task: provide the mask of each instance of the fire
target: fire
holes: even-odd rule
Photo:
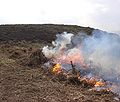
[[[50,59],[50,63],[45,64],[45,65],[49,65],[50,71],[56,75],[62,78],[62,74],[68,82],[71,78],[73,81],[79,81],[81,84],[90,86],[95,90],[99,90],[118,91],[119,91],[120,94],[120,84],[119,75],[120,73],[116,71],[119,67],[119,63],[118,56],[115,56],[119,54],[119,48],[114,55],[114,48],[120,47],[118,42],[115,42],[112,47],[110,46],[108,46],[108,50],[104,49],[103,45],[106,44],[107,46],[111,42],[112,38],[109,33],[107,34],[102,31],[96,30],[95,32],[91,33],[94,36],[88,36],[87,34],[81,33],[77,35],[76,35],[69,33],[65,33],[56,35],[57,39],[52,43],[54,45],[50,47],[46,46],[45,46],[42,51],[46,58]],[[102,33],[102,35],[107,35],[104,40],[104,36],[102,36],[98,37],[97,35]],[[100,78],[104,78],[100,76],[103,74],[107,74],[103,77],[106,79],[102,79]],[[109,78],[105,76],[107,75],[111,75],[111,76],[108,81],[107,79]],[[117,59],[114,63],[110,63],[114,60],[112,59]],[[54,63],[58,63],[54,65],[53,66]],[[113,67],[113,66],[115,66],[114,70]],[[115,85],[118,84],[119,82],[119,85]],[[115,76],[118,75],[118,77]],[[99,44],[98,46],[96,45]],[[101,49],[103,50],[98,50]],[[108,71],[105,70],[107,69]],[[52,65],[52,69],[51,67]],[[99,72],[100,70],[100,74]]]
[[[55,56],[58,58],[55,58],[55,63],[57,59],[57,62],[64,63],[70,63],[71,59],[73,63],[81,63],[79,64],[84,65],[85,60],[84,62],[84,56],[83,56],[81,51],[79,49],[75,48],[71,50],[66,53],[65,54],[64,50],[60,51],[59,55]]]
[[[93,86],[96,82],[96,79],[94,77],[92,78],[88,81],[89,84],[93,84]]]
[[[58,62],[57,65],[56,63],[52,70],[53,73],[58,74],[62,71],[61,66]]]
[[[106,85],[105,82],[99,81],[95,83],[97,84],[93,85],[96,87],[101,87]]]
[[[83,56],[81,52],[77,50],[73,51],[76,53],[70,53],[66,59],[66,61],[67,59],[69,63],[70,62],[72,58],[72,62],[75,63],[80,63],[82,66],[84,64],[84,60]]]

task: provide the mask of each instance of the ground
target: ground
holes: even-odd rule
[[[55,76],[50,74],[48,70],[44,67],[43,67],[42,63],[38,61],[39,62],[36,61],[35,52],[39,51],[45,45],[49,43],[43,39],[39,41],[37,40],[39,39],[31,40],[26,40],[24,36],[23,39],[16,40],[14,35],[14,40],[10,40],[9,38],[4,37],[2,38],[7,38],[0,42],[0,102],[119,102],[118,100],[118,96],[111,92],[106,92],[102,91],[98,92],[89,90],[87,87],[83,87],[82,85],[77,85],[70,83],[65,82],[67,81],[60,81],[56,79],[55,80]],[[2,37],[4,34],[2,35],[1,33]],[[37,38],[36,35],[35,38]],[[49,37],[46,38],[49,39]],[[3,28],[6,29],[8,28]],[[11,31],[10,29],[9,32]]]

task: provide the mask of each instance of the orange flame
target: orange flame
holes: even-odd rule
[[[58,62],[57,65],[56,63],[52,70],[53,73],[58,74],[62,71],[61,66]]]
[[[96,87],[101,87],[106,85],[105,82],[99,81],[95,83],[97,84],[93,85]]]

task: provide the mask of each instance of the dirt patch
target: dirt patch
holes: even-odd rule
[[[30,67],[31,66],[35,66],[43,64],[47,62],[49,60],[43,55],[42,50],[43,49],[39,49],[35,51],[29,56],[28,62],[26,64]]]

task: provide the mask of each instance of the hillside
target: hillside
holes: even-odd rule
[[[61,33],[66,31],[67,32],[73,33],[75,34],[81,31],[87,32],[89,34],[92,32],[93,28],[76,26],[77,25],[55,25],[51,24],[37,25],[29,25],[25,24],[27,25],[0,25],[0,41],[16,40],[41,40],[45,41],[50,42],[55,39],[55,35],[58,33]]]
[[[1,25],[0,28],[0,102],[119,102],[119,99],[117,95],[111,92],[103,91],[99,91],[89,90],[88,87],[81,84],[79,85],[71,83],[68,83],[66,80],[62,81],[56,76],[51,74],[49,70],[44,67],[43,64],[46,60],[42,55],[40,49],[48,43],[55,39],[55,37],[56,33],[60,33],[66,31],[66,32],[70,32],[75,34],[81,31],[88,32],[86,33],[90,35],[93,29],[94,28],[87,28],[78,26],[64,25]]]

